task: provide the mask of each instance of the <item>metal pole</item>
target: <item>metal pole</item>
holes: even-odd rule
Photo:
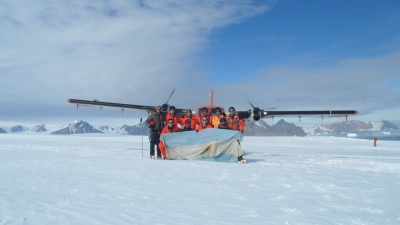
[[[142,160],[143,158],[143,131],[142,122],[142,118],[140,118],[140,126],[141,132],[142,146]]]

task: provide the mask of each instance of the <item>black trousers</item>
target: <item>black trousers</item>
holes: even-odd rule
[[[158,131],[151,131],[149,138],[150,142],[150,156],[154,156],[155,152],[155,144],[157,147],[157,157],[161,157],[161,152],[158,145],[160,141],[160,135]]]

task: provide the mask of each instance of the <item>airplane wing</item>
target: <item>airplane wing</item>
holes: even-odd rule
[[[300,117],[307,116],[318,116],[337,117],[345,117],[345,116],[358,114],[358,111],[354,110],[326,110],[306,111],[279,111],[261,110],[261,117],[264,118],[281,117],[285,117],[302,116]]]
[[[122,110],[122,111],[126,109],[131,110],[136,110],[149,112],[153,110],[156,106],[137,105],[131,104],[116,103],[110,102],[104,102],[96,100],[92,100],[92,101],[88,100],[72,99],[67,99],[68,104],[69,103],[76,104],[78,109],[79,106],[92,107],[101,107],[99,108],[107,107],[118,108]],[[187,110],[185,109],[180,109],[176,108],[175,112],[179,114],[177,115],[183,115],[185,114]],[[168,111],[170,105],[166,104],[162,104],[162,110],[164,111]]]
[[[266,110],[255,108],[254,108],[247,111],[237,111],[237,112],[241,118],[246,118],[251,119],[258,120],[261,118],[287,117],[314,117],[318,116],[325,117],[346,117],[347,119],[347,116],[352,115],[358,114],[358,110],[322,110],[300,111],[278,111]]]

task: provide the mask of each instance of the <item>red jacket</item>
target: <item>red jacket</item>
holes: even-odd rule
[[[178,123],[181,125],[179,116],[176,114],[173,116],[174,122],[174,126],[177,126]],[[168,119],[172,118],[173,117],[169,114],[171,113],[167,113],[165,116],[165,120],[166,124],[165,127],[169,126],[168,125],[167,122],[168,124]]]
[[[172,127],[172,132],[170,131],[168,125],[164,127],[164,128],[161,133],[160,136],[165,133],[172,133],[177,131],[180,130],[174,123],[173,129]]]
[[[180,130],[174,123],[174,125],[171,132],[168,128],[168,126],[164,127],[164,128],[161,133],[160,136],[166,133],[172,133],[177,131]],[[163,141],[160,141],[158,147],[159,147],[162,154],[165,159],[167,157],[165,147]]]
[[[191,124],[190,122],[191,125],[190,128],[191,126],[191,129],[195,130],[196,128],[196,124],[199,122],[197,117],[194,115],[192,115],[192,117],[190,119],[185,115],[182,119],[181,117],[180,120],[179,125],[180,123],[183,127],[185,124],[186,119],[189,119],[190,120]]]
[[[198,131],[209,128],[213,128],[213,126],[209,124],[208,123],[204,129],[202,125],[198,126],[197,126],[196,130]]]
[[[234,130],[238,130],[239,132],[239,125],[240,127],[240,131],[243,133],[245,129],[245,122],[236,114],[234,114],[232,118],[230,114],[229,114],[224,118],[226,118],[229,129],[230,128]]]

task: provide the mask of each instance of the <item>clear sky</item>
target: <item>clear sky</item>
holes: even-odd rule
[[[67,1],[0,1],[0,121],[30,121],[34,123],[68,123],[75,119],[113,119],[119,122],[131,118],[146,117],[146,113],[128,113],[124,115],[112,109],[100,114],[96,109],[76,110],[75,106],[66,103],[66,99],[73,98],[134,104],[155,105],[164,103],[175,87],[175,93],[169,103],[180,108],[192,108],[209,103],[209,92],[213,88],[215,96],[214,103],[227,107],[232,106],[239,110],[246,110],[250,108],[244,95],[255,105],[264,108],[276,107],[280,110],[345,109],[359,110],[361,115],[351,118],[369,121],[400,120],[400,0],[372,1],[357,0],[320,1],[316,0],[234,1],[184,1],[176,0],[154,1],[91,1],[87,0]]]

